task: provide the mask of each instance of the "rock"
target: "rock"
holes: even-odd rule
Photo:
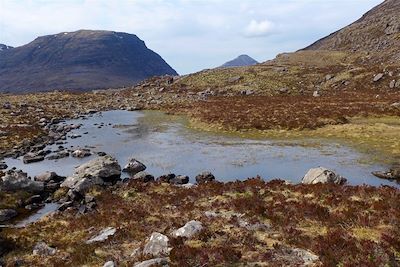
[[[395,108],[399,108],[400,110],[400,102],[397,102],[390,105],[390,106]]]
[[[121,175],[121,168],[117,161],[112,157],[107,155],[107,156],[97,158],[90,161],[76,168],[75,173],[71,176],[66,179],[61,185],[61,187],[67,187],[73,189],[82,194],[85,194],[88,189],[95,185],[104,185],[104,183],[115,182],[119,180]]]
[[[309,170],[305,176],[303,177],[302,182],[304,184],[308,184],[327,183],[338,184],[342,185],[342,184],[346,183],[347,180],[341,176],[334,173],[334,172],[322,167],[317,167],[319,168],[314,168]]]
[[[394,165],[389,171],[381,172],[383,171],[372,172],[373,175],[377,177],[382,179],[395,180],[400,180],[400,165]]]
[[[32,181],[32,180],[28,178],[27,174],[21,171],[19,171],[11,170],[6,173],[6,175],[1,178],[2,181],[1,186],[2,190],[9,191],[16,191],[20,190],[29,192],[34,193],[42,193],[44,190],[44,183],[42,182]]]
[[[289,93],[289,89],[287,88],[281,88],[277,91],[281,94],[285,94]]]
[[[232,77],[228,79],[228,83],[236,83],[243,79],[243,77],[241,76],[236,76]]]
[[[389,85],[390,90],[391,89],[394,89],[396,84],[396,80],[392,80]]]
[[[45,242],[39,242],[37,243],[36,243],[33,249],[33,255],[48,256],[52,256],[56,254],[56,249],[54,248],[49,247]]]
[[[380,74],[375,75],[373,81],[376,82],[380,81],[384,76],[384,74],[382,73],[378,73]]]
[[[70,153],[67,151],[61,151],[57,153],[58,154],[48,156],[46,159],[51,160],[55,160],[63,158],[69,157]]]
[[[203,172],[195,177],[197,183],[199,184],[204,183],[211,182],[215,180],[215,176],[210,172],[206,171],[207,172]]]
[[[325,81],[328,81],[334,78],[334,76],[329,74],[325,76]]]
[[[88,157],[92,155],[90,151],[85,149],[79,149],[72,152],[72,156],[76,158],[83,158]]]
[[[69,208],[73,206],[74,202],[72,201],[67,201],[65,202],[58,207],[58,210],[62,212],[63,211],[64,211]]]
[[[108,227],[104,229],[99,233],[99,234],[86,241],[86,244],[91,244],[97,242],[102,242],[106,241],[109,237],[114,235],[116,233],[116,229],[112,227]]]
[[[146,255],[159,256],[164,255],[168,255],[171,249],[170,247],[169,249],[169,241],[168,237],[160,233],[154,232],[151,236],[146,244],[143,250],[143,254]]]
[[[3,104],[3,109],[11,109],[12,107],[11,103],[9,102],[7,102]]]
[[[9,220],[17,216],[18,215],[17,211],[16,211],[12,209],[0,209],[0,222],[8,221]]]
[[[49,181],[59,182],[63,181],[65,178],[58,175],[54,172],[46,171],[48,172],[46,172],[34,177],[34,180],[46,183],[51,182]]]
[[[109,261],[107,262],[102,266],[105,267],[116,267],[116,265],[113,261]]]
[[[132,175],[134,175],[145,170],[146,168],[146,166],[144,164],[133,158],[131,158],[125,167],[124,166],[123,172],[127,172]]]
[[[395,88],[400,88],[400,79],[396,81],[398,82],[395,83]]]
[[[105,156],[108,154],[104,152],[98,152],[97,155],[100,156]]]
[[[23,158],[23,162],[26,164],[37,162],[43,161],[44,160],[44,156],[43,155],[39,155],[34,153],[27,153]]]
[[[319,262],[319,257],[313,253],[310,252],[306,250],[297,248],[293,248],[291,252],[301,259],[304,263],[305,264],[301,266],[313,266],[318,260]]]
[[[154,181],[154,176],[146,172],[142,171],[143,172],[140,172],[134,175],[132,179],[140,181],[145,183],[149,182]]]
[[[156,259],[152,259],[137,263],[134,264],[134,267],[145,267],[162,266],[168,266],[169,260],[169,258],[154,258]]]
[[[174,178],[170,180],[169,181],[170,184],[180,185],[187,184],[189,181],[189,177],[187,176],[179,175]]]
[[[200,221],[192,220],[187,223],[182,227],[173,232],[173,235],[177,237],[181,237],[190,238],[202,231],[203,227],[201,222]]]
[[[167,175],[162,175],[156,179],[159,182],[165,183],[169,183],[170,181],[171,180],[175,178],[177,176],[174,174],[165,174]]]
[[[321,95],[319,91],[314,91],[313,93],[313,97],[320,97]]]
[[[4,162],[0,162],[0,170],[4,170],[8,168],[8,165]]]

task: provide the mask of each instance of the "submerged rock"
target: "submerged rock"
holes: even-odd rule
[[[109,182],[115,182],[119,180],[121,175],[121,168],[116,159],[112,157],[107,155],[107,156],[97,158],[90,161],[80,166],[76,169],[74,174],[66,179],[61,185],[61,187],[67,187],[73,189],[82,194],[86,193],[88,189],[95,185],[103,185]]]
[[[215,176],[210,172],[206,171],[204,172],[203,172],[195,177],[197,183],[202,184],[200,183],[205,183],[214,181],[215,180]]]
[[[9,220],[17,216],[18,215],[17,211],[16,211],[12,209],[0,209],[0,222],[4,222]]]
[[[395,180],[400,180],[400,165],[395,165],[388,171],[382,171],[372,172],[373,175],[377,177],[382,179]]]
[[[309,184],[326,183],[339,184],[341,185],[346,183],[347,179],[341,176],[334,173],[334,172],[322,167],[317,167],[319,168],[314,168],[309,170],[305,176],[303,177],[302,182],[304,184]]]
[[[131,158],[127,164],[123,169],[123,172],[126,172],[132,175],[134,175],[145,170],[146,170],[146,166],[144,164],[133,158]]]
[[[37,243],[36,243],[33,249],[33,255],[50,256],[52,256],[56,254],[56,249],[54,248],[49,247],[45,242],[39,242]]]
[[[108,227],[104,229],[99,233],[99,234],[86,241],[86,244],[91,244],[97,242],[103,242],[106,240],[111,236],[112,236],[116,233],[116,229],[112,227]]]
[[[23,158],[23,162],[26,164],[42,161],[44,160],[44,156],[43,155],[39,155],[34,153],[30,153],[26,154]]]
[[[44,184],[43,182],[33,181],[32,180],[28,178],[27,173],[20,171],[11,170],[6,173],[6,175],[1,178],[2,182],[0,185],[0,189],[6,191],[16,191],[20,190],[29,192],[34,193],[40,193],[44,191]]]
[[[181,237],[190,238],[203,230],[203,227],[201,222],[200,221],[192,220],[187,223],[182,227],[173,232],[173,235],[177,237]]]
[[[151,255],[155,256],[168,255],[171,249],[170,247],[169,249],[169,238],[166,236],[160,233],[154,232],[150,237],[143,250],[143,254],[146,255]]]

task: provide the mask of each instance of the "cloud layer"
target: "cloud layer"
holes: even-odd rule
[[[332,1],[310,0],[135,0],[15,0],[0,0],[0,43],[15,46],[26,44],[38,36],[82,29],[98,29],[120,31],[134,33],[146,42],[147,46],[157,52],[180,73],[187,73],[217,66],[241,54],[248,54],[259,61],[264,61],[273,57],[278,53],[297,50],[359,18],[365,12],[383,0],[338,0]]]

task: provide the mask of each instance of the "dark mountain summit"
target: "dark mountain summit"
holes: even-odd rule
[[[381,59],[395,61],[400,59],[400,0],[387,0],[377,6],[365,14],[360,19],[348,26],[326,37],[319,40],[308,47],[303,50],[331,50],[340,51],[363,52],[370,52],[377,53]]]
[[[237,67],[245,66],[249,66],[254,65],[259,63],[248,55],[240,55],[240,56],[232,60],[227,62],[221,66],[222,68]]]
[[[0,91],[21,92],[54,90],[54,89],[77,90],[87,90],[91,89],[129,86],[152,76],[169,75],[177,75],[176,71],[169,66],[159,55],[146,47],[145,43],[135,35],[118,32],[81,30],[74,32],[68,32],[39,37],[27,45],[6,50],[0,53]]]

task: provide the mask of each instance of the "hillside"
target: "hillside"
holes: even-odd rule
[[[3,51],[10,49],[14,48],[13,47],[5,45],[6,44],[0,44],[0,52]]]
[[[221,68],[240,67],[245,66],[249,66],[254,65],[259,63],[248,55],[241,55],[236,58],[232,60],[227,62],[221,66]]]
[[[0,92],[10,91],[15,93],[37,91],[44,91],[58,89],[87,90],[92,89],[129,86],[149,77],[163,75],[177,75],[176,71],[171,68],[159,55],[146,47],[145,43],[136,36],[131,34],[117,32],[80,30],[75,32],[63,33],[39,37],[27,45],[4,51],[0,56]]]

